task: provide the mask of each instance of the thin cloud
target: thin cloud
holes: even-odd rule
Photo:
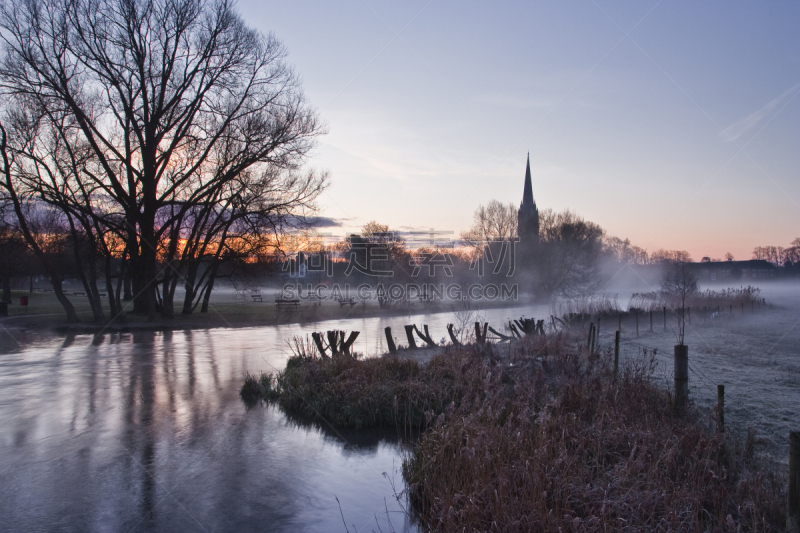
[[[727,142],[731,142],[735,141],[753,128],[765,118],[774,112],[786,99],[794,94],[800,87],[800,83],[797,83],[777,97],[770,101],[760,109],[741,120],[732,124],[732,125],[722,131],[721,134]]]
[[[310,219],[311,225],[318,228],[341,227],[343,226],[342,221],[350,219],[339,219],[328,217],[319,216],[321,217],[315,217]]]

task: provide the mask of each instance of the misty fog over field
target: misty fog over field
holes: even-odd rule
[[[716,318],[693,311],[691,324],[687,324],[686,343],[689,347],[690,396],[699,406],[710,407],[717,403],[717,384],[725,384],[726,427],[733,428],[743,436],[750,427],[756,431],[757,450],[767,455],[771,462],[788,464],[788,433],[796,428],[797,407],[800,403],[800,282],[791,280],[757,284],[769,307],[759,311],[746,308],[742,316],[740,308],[735,307],[732,318],[727,312]],[[673,362],[672,348],[676,343],[675,323],[671,320],[667,332],[663,330],[662,320],[659,315],[655,321],[654,333],[648,333],[649,323],[643,318],[640,325],[640,336],[636,338],[633,324],[628,320],[623,327],[621,352],[627,358],[642,358],[642,349],[658,349],[657,358],[659,365],[655,374],[663,376],[663,387],[671,387]],[[602,347],[613,346],[613,332],[618,324],[601,324]],[[711,285],[714,289],[726,288],[726,285]]]

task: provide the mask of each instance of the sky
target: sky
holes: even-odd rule
[[[327,128],[307,164],[331,173],[331,185],[319,201],[320,213],[339,224],[324,230],[343,236],[373,220],[399,230],[463,231],[470,227],[475,209],[493,199],[520,204],[527,155],[530,151],[534,196],[539,209],[569,210],[650,251],[660,248],[688,250],[695,260],[732,253],[736,259],[749,259],[754,246],[786,246],[800,235],[800,31],[800,2],[607,2],[449,2],[437,0],[382,2],[363,0],[331,2],[240,0],[238,8],[249,26],[273,34],[285,44],[306,96]]]

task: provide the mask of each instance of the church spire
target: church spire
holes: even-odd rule
[[[530,156],[528,151],[528,154],[526,167],[524,187],[522,203],[521,204],[521,208],[526,207],[535,207],[535,203],[533,198],[532,187],[531,175],[530,168]]]
[[[533,198],[532,187],[532,182],[530,168],[530,156],[528,152],[523,197],[518,213],[518,235],[523,252],[531,250],[531,246],[535,246],[539,241],[539,215],[537,207]]]

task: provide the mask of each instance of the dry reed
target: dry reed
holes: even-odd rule
[[[249,387],[259,386],[291,413],[320,417],[334,425],[360,428],[371,426],[426,428],[403,467],[414,515],[426,531],[774,531],[782,529],[785,518],[785,484],[752,463],[751,454],[737,452],[742,446],[715,433],[705,417],[713,415],[692,409],[680,416],[673,410],[669,393],[652,381],[654,358],[628,363],[615,378],[610,365],[611,353],[587,354],[580,340],[561,334],[530,336],[504,346],[472,345],[448,349],[424,365],[392,356],[360,360],[342,355],[325,359],[304,352],[290,359],[286,369],[274,379],[252,379]]]
[[[616,380],[608,365],[609,353],[589,360],[582,352],[549,353],[545,340],[531,339],[517,356],[515,366],[487,368],[480,394],[466,395],[460,405],[451,405],[424,434],[404,466],[412,504],[425,529],[440,531],[772,531],[781,529],[785,511],[785,496],[778,483],[727,450],[723,437],[708,430],[697,410],[679,418],[671,407],[669,394],[651,382],[652,364],[629,364]]]

